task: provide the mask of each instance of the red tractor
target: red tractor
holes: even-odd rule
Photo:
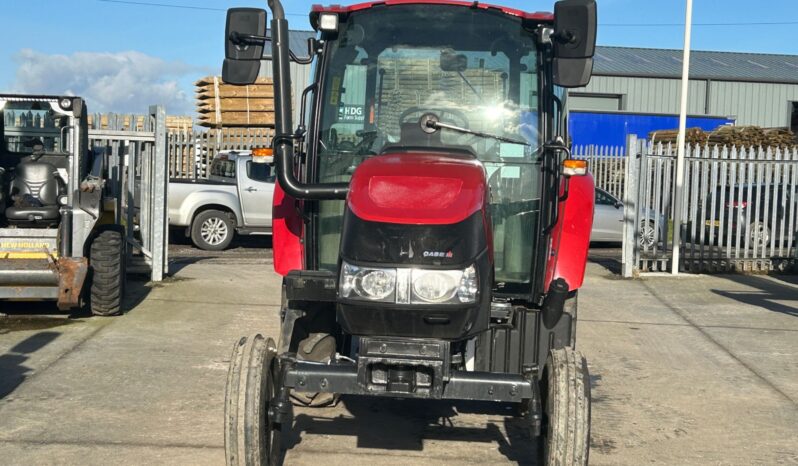
[[[555,13],[532,13],[470,1],[442,0],[383,0],[347,6],[313,7],[309,21],[318,34],[307,42],[310,59],[298,59],[288,46],[288,25],[280,0],[268,0],[273,17],[268,38],[266,10],[239,7],[228,11],[223,79],[230,84],[249,84],[258,77],[264,45],[270,41],[275,91],[276,132],[273,141],[277,178],[273,208],[274,267],[283,278],[282,324],[278,342],[260,335],[241,338],[234,346],[228,378],[225,411],[227,464],[280,464],[280,434],[292,427],[292,402],[316,405],[347,395],[490,401],[516,404],[530,429],[532,454],[543,464],[582,465],[588,461],[590,418],[590,383],[586,359],[575,350],[577,292],[583,282],[593,211],[594,185],[583,161],[570,159],[565,110],[566,88],[586,85],[591,75],[596,31],[596,6],[594,0],[563,0],[555,3]],[[292,126],[290,60],[315,64],[312,84],[303,91],[299,125]]]

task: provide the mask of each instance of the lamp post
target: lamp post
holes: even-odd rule
[[[684,40],[683,61],[681,84],[681,95],[679,125],[677,144],[676,187],[675,196],[674,223],[673,239],[672,266],[671,274],[675,275],[679,274],[680,251],[681,244],[683,239],[681,233],[684,202],[684,168],[687,108],[688,100],[691,32],[692,12],[692,0],[686,0],[686,6]]]

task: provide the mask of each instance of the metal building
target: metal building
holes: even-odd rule
[[[688,113],[692,115],[708,115],[729,117],[739,125],[755,125],[763,127],[788,127],[798,134],[798,56],[786,55],[726,52],[692,51],[691,56],[691,71]],[[679,98],[682,50],[599,46],[595,56],[593,77],[588,87],[571,90],[568,107],[572,110],[632,112],[636,113],[675,114],[679,113]],[[291,63],[292,82],[294,89],[294,121],[298,118],[302,91],[311,81],[311,66]],[[308,57],[307,39],[315,35],[314,31],[290,31],[290,47],[297,56]],[[260,76],[271,76],[270,48],[266,47]]]
[[[748,53],[693,51],[691,57],[688,113],[696,115],[718,115],[731,117],[740,125],[755,125],[763,127],[789,127],[798,133],[798,56]],[[682,55],[681,50],[610,47],[597,47],[594,65],[594,75],[587,87],[573,90],[570,94],[569,109],[576,110],[621,111],[647,113],[678,113]]]
[[[310,84],[312,78],[311,69],[311,65],[304,65],[293,62],[290,63],[290,72],[292,80],[293,96],[294,101],[292,106],[293,110],[293,122],[295,126],[298,121],[301,102],[302,91]],[[305,58],[309,56],[307,42],[308,38],[315,37],[316,33],[313,31],[303,31],[289,30],[289,47],[296,57]],[[259,76],[264,77],[273,77],[271,57],[271,47],[267,46],[264,49],[264,55],[259,72]]]

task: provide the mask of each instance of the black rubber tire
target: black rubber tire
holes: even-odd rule
[[[191,226],[191,235],[192,243],[197,247],[204,250],[213,251],[219,251],[224,250],[229,246],[233,239],[235,234],[235,225],[230,213],[218,210],[205,210],[195,216]],[[219,219],[224,225],[226,229],[226,236],[218,244],[211,244],[202,237],[202,224],[214,218]]]
[[[98,316],[113,316],[121,313],[125,287],[125,263],[126,255],[124,227],[116,224],[99,227],[92,239],[89,252],[89,276],[90,283],[88,297],[88,305],[92,314]]]
[[[561,348],[550,351],[547,359],[544,377],[541,383],[541,394],[543,398],[543,431],[538,444],[539,464],[549,466],[582,466],[588,464],[590,433],[590,380],[586,359],[578,352],[570,348]]]
[[[226,386],[224,415],[225,423],[225,444],[226,464],[230,466],[273,466],[281,463],[281,426],[270,421],[268,411],[271,400],[277,395],[278,389],[276,381],[278,372],[276,356],[276,346],[273,340],[258,334],[250,337],[242,337],[234,346],[231,357]]]

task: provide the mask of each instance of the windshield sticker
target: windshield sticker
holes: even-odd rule
[[[365,106],[359,105],[342,104],[338,110],[338,122],[344,122],[361,123],[365,121]]]
[[[501,168],[501,178],[504,179],[520,178],[520,167],[516,166],[505,166]]]
[[[508,143],[500,143],[500,154],[499,154],[501,158],[524,158],[524,145],[520,144]]]
[[[339,101],[339,97],[341,82],[341,76],[333,76],[332,79],[330,92],[329,103],[332,105],[337,105]]]

